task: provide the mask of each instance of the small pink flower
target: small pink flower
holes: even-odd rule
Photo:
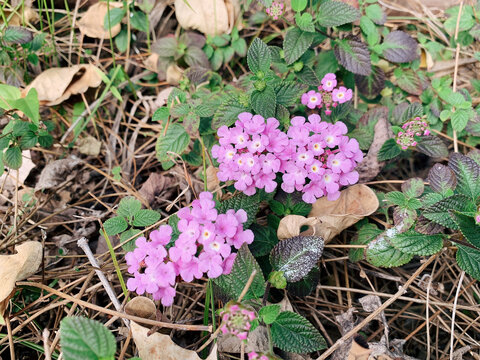
[[[313,109],[320,105],[322,101],[322,96],[320,93],[316,92],[312,90],[302,95],[301,100],[302,104],[306,105],[308,108]]]
[[[341,86],[340,88],[336,89],[333,90],[332,95],[332,99],[337,102],[341,104],[351,100],[352,96],[352,90]]]

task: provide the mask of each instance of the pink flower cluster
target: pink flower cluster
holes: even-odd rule
[[[255,313],[252,311],[247,309],[240,303],[231,301],[227,304],[224,309],[220,314],[222,321],[220,328],[223,334],[231,334],[236,336],[242,340],[247,340],[248,334],[250,330],[251,326],[251,322],[256,319]]]
[[[294,117],[286,135],[278,129],[279,121],[271,117],[266,120],[261,116],[248,113],[241,113],[233,128],[221,127],[218,131],[220,145],[215,145],[212,149],[212,154],[220,163],[217,176],[220,181],[235,180],[235,188],[249,196],[255,194],[257,188],[264,188],[267,193],[273,192],[277,185],[275,179],[278,172],[283,174],[282,189],[287,192],[303,191],[303,201],[313,203],[318,198],[327,195],[329,200],[338,199],[340,186],[357,183],[359,175],[354,169],[364,157],[357,140],[346,137],[347,127],[341,121],[334,124],[323,122],[318,114],[311,114],[306,122],[304,117]]]
[[[266,8],[266,13],[270,16],[275,20],[279,20],[278,19],[283,13],[284,9],[284,5],[282,2],[278,1],[273,1],[270,7]]]
[[[254,351],[253,351],[249,353],[248,354],[248,360],[280,360],[282,359],[272,354],[258,353]]]
[[[199,199],[193,201],[191,207],[182,208],[178,213],[179,221],[177,226],[180,234],[174,245],[167,250],[166,247],[171,241],[172,228],[168,225],[163,225],[157,230],[151,232],[149,242],[145,237],[141,237],[136,240],[136,249],[126,254],[126,260],[128,267],[128,272],[134,276],[127,281],[127,286],[130,291],[136,291],[140,296],[146,292],[153,295],[154,300],[160,300],[164,306],[171,306],[176,293],[174,287],[178,275],[186,282],[191,282],[194,278],[199,279],[206,273],[209,278],[215,278],[221,275],[230,273],[236,256],[232,251],[232,246],[238,249],[245,243],[250,244],[253,240],[253,232],[249,230],[243,230],[243,225],[247,220],[247,213],[241,209],[237,211],[229,210],[224,214],[218,214],[212,194],[208,192],[204,192],[199,195]]]
[[[273,192],[277,185],[275,181],[276,174],[280,169],[281,162],[276,155],[283,152],[289,141],[287,135],[278,129],[279,121],[273,117],[265,120],[262,116],[244,112],[239,115],[234,127],[230,128],[223,126],[218,129],[219,141],[220,145],[213,145],[212,150],[212,156],[218,160],[220,164],[217,176],[220,181],[235,180],[235,188],[247,195],[255,194],[256,188],[263,189],[268,193]]]
[[[318,114],[312,114],[306,119],[300,116],[294,117],[288,130],[289,144],[279,156],[282,161],[283,177],[282,189],[289,194],[296,190],[303,192],[302,200],[308,203],[314,203],[317,199],[326,195],[329,200],[336,200],[340,194],[339,190],[341,185],[351,185],[356,183],[359,178],[358,172],[354,170],[358,163],[362,161],[363,154],[356,139],[351,139],[345,135],[348,131],[346,125],[342,122],[331,123],[323,122]]]
[[[404,150],[408,149],[411,145],[413,147],[417,145],[417,141],[415,140],[414,136],[427,136],[430,134],[430,130],[428,128],[428,123],[420,118],[421,117],[417,117],[405,123],[402,127],[403,131],[398,132],[396,136],[396,141],[401,147]]]
[[[321,81],[322,85],[318,87],[318,91],[312,90],[302,95],[301,99],[301,103],[311,109],[325,107],[325,111],[326,115],[330,115],[332,111],[331,108],[333,108],[352,99],[352,90],[342,86],[335,88],[337,85],[336,75],[332,73],[327,73]]]

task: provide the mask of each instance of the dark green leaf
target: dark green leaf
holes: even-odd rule
[[[225,213],[230,209],[237,211],[242,209],[246,212],[248,217],[247,222],[243,224],[245,230],[253,223],[253,222],[259,209],[259,199],[258,194],[252,196],[248,196],[242,193],[239,193],[231,198],[220,202],[216,208],[220,214]]]
[[[126,13],[125,9],[121,8],[111,8],[105,16],[104,19],[104,29],[107,30],[110,28],[112,28],[116,25],[120,23],[124,17]]]
[[[434,254],[438,252],[442,249],[443,245],[443,235],[425,235],[412,230],[409,231],[395,234],[395,235],[389,238],[390,243],[397,249],[406,254],[425,256]]]
[[[29,30],[26,28],[18,26],[8,26],[5,30],[3,37],[3,40],[9,42],[17,44],[25,44],[33,40],[33,33]]]
[[[103,225],[106,232],[109,236],[115,235],[120,233],[126,230],[128,226],[128,224],[124,217],[120,216],[115,216],[105,221]]]
[[[415,71],[408,69],[404,69],[401,74],[401,76],[397,78],[397,83],[400,88],[405,91],[411,94],[416,95],[421,95],[423,91],[422,81]]]
[[[283,47],[285,54],[285,60],[288,65],[292,64],[302,56],[308,49],[313,42],[314,38],[312,33],[303,31],[298,28],[294,27],[287,31],[283,45]]]
[[[136,247],[135,241],[136,243],[136,241],[142,234],[140,229],[139,229],[132,228],[126,231],[125,231],[120,234],[120,242],[123,243],[129,239],[131,239],[131,240],[122,245],[122,249],[128,252],[133,251]]]
[[[254,90],[251,96],[251,104],[256,113],[261,115],[266,118],[273,117],[275,116],[276,108],[277,101],[275,92],[273,88],[268,86],[262,91]]]
[[[310,295],[316,288],[319,283],[320,279],[320,270],[316,265],[306,276],[299,281],[295,282],[288,282],[286,288],[288,293],[300,297],[304,297]]]
[[[471,202],[467,196],[463,195],[452,195],[424,209],[423,214],[424,217],[439,224],[452,229],[457,230],[458,228],[457,224],[453,220],[450,215],[450,210],[456,210],[462,212],[473,212],[476,210],[475,205]]]
[[[474,249],[463,245],[457,244],[458,250],[457,249],[456,259],[459,267],[474,278],[480,281],[480,250]]]
[[[354,36],[349,37],[349,38],[338,41],[334,49],[335,55],[339,63],[349,71],[355,74],[367,76],[371,74],[371,66],[370,53],[367,45]]]
[[[254,234],[254,241],[249,245],[249,249],[255,257],[259,257],[263,256],[268,255],[273,248],[279,241],[277,237],[276,233],[274,229],[270,227],[263,226],[256,224],[252,224],[250,227]]]
[[[468,242],[477,247],[480,247],[480,226],[476,222],[474,217],[466,215],[460,212],[456,211],[452,211],[451,214],[455,222],[465,238]]]
[[[156,145],[156,153],[157,159],[161,162],[168,161],[171,155],[168,153],[171,152],[181,155],[188,146],[190,141],[190,137],[183,127],[176,123],[169,125],[168,129],[165,135],[161,134],[158,139]]]
[[[428,136],[422,136],[418,142],[416,149],[421,152],[431,157],[436,158],[443,157],[447,157],[449,153],[446,144],[437,136],[430,135]]]
[[[373,99],[379,95],[385,86],[385,74],[383,70],[379,67],[373,67],[370,75],[368,76],[359,75],[355,74],[355,82],[359,90],[363,95],[369,99]]]
[[[308,66],[304,66],[300,71],[296,73],[298,80],[308,85],[313,86],[319,86],[320,82],[320,81],[315,73],[312,68]]]
[[[467,196],[475,201],[480,195],[480,165],[470,158],[464,155],[457,153],[451,153],[449,160],[449,166],[454,172],[456,176],[458,184],[456,188],[458,192]]]
[[[344,2],[329,0],[331,1],[326,1],[321,4],[318,10],[318,14],[316,19],[320,26],[328,27],[337,26],[353,22],[360,19],[361,15],[360,11],[352,6]]]
[[[283,81],[275,86],[276,98],[278,104],[281,104],[287,107],[295,104],[298,100],[301,94],[305,92],[307,87],[305,85],[292,81]]]
[[[158,221],[160,219],[161,215],[157,211],[148,209],[142,209],[137,212],[136,212],[134,217],[133,226],[140,227],[146,227],[152,225]]]
[[[396,230],[393,228],[388,230],[383,235],[379,235],[376,239],[369,243],[366,252],[366,258],[368,262],[375,266],[382,267],[397,267],[403,265],[407,263],[412,259],[413,255],[406,254],[401,251],[396,249],[389,241],[389,235],[393,236],[395,234]]]
[[[402,151],[400,147],[396,142],[394,138],[392,138],[385,141],[385,142],[380,149],[378,154],[377,156],[379,161],[384,161],[392,159],[396,157],[401,154]]]
[[[130,21],[132,28],[133,28],[140,31],[147,32],[149,31],[148,26],[149,23],[147,19],[147,15],[144,13],[140,11],[134,11],[130,13]]]
[[[22,163],[22,152],[20,148],[21,147],[16,146],[14,147],[8,148],[3,155],[3,160],[6,166],[10,168],[11,169],[16,170],[20,168]]]
[[[271,57],[270,50],[266,44],[259,38],[255,38],[251,44],[248,50],[247,55],[247,61],[249,68],[253,73],[257,73],[259,71],[267,72],[270,68],[271,62]]]

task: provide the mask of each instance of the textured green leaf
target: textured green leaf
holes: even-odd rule
[[[386,200],[392,204],[395,205],[402,206],[402,207],[406,206],[407,202],[407,198],[405,194],[401,192],[397,191],[393,191],[386,194],[385,195]]]
[[[219,213],[226,213],[230,209],[237,211],[243,209],[247,214],[247,222],[243,224],[245,230],[253,223],[253,222],[259,209],[259,198],[258,194],[252,196],[248,196],[242,193],[239,193],[231,198],[223,201],[217,204],[217,209]]]
[[[373,4],[366,7],[365,10],[366,15],[373,21],[378,24],[382,26],[386,19],[386,16],[379,4]]]
[[[116,342],[114,337],[107,327],[97,321],[81,317],[66,317],[61,321],[60,328],[60,343],[64,359],[67,360],[113,360],[116,352]]]
[[[248,249],[248,247],[245,243],[238,251],[234,264],[230,274],[221,276],[213,280],[214,284],[219,287],[222,293],[229,299],[237,299],[241,293],[253,271],[256,270],[257,272],[247,293],[243,299],[245,300],[261,298],[265,291],[265,282],[262,271],[260,267],[255,259]]]
[[[314,70],[317,77],[321,79],[328,73],[335,73],[338,69],[338,62],[336,58],[333,50],[326,51],[322,50],[316,57],[317,61]]]
[[[458,230],[458,226],[453,220],[449,212],[452,210],[456,210],[461,212],[465,212],[476,211],[475,206],[472,202],[468,197],[464,195],[457,194],[446,198],[424,209],[423,216],[428,219],[446,227],[456,230]]]
[[[432,189],[437,192],[445,195],[447,191],[455,189],[457,182],[455,174],[451,168],[440,163],[436,163],[430,170],[428,176],[428,181]]]
[[[410,62],[418,58],[417,50],[418,46],[417,42],[408,34],[402,31],[392,31],[386,36],[382,45],[383,49],[383,56],[388,60],[392,62],[399,63],[403,63]]]
[[[181,155],[188,146],[190,141],[190,137],[183,127],[176,123],[174,123],[169,125],[168,129],[165,135],[161,134],[157,140],[156,147],[156,153],[157,159],[161,162],[168,161],[171,155],[168,153],[171,152]]]
[[[133,225],[139,227],[145,227],[149,226],[160,220],[161,215],[157,211],[148,209],[142,209],[135,213],[133,224]]]
[[[285,351],[299,353],[309,353],[315,351],[321,350],[326,348],[326,343],[324,339],[315,327],[306,319],[300,315],[289,311],[281,312],[276,320],[271,326],[272,339],[275,346]]]
[[[220,106],[216,112],[212,121],[212,128],[217,129],[224,125],[229,126],[233,125],[237,119],[239,114],[250,110],[240,103],[238,97],[231,96],[226,99]]]
[[[6,165],[11,169],[16,170],[20,168],[22,163],[22,153],[20,147],[16,146],[7,149],[3,155],[3,160],[5,164]]]
[[[120,235],[120,242],[123,243],[129,239],[132,239],[121,246],[123,250],[128,252],[133,251],[136,247],[135,241],[136,243],[136,241],[142,234],[140,229],[131,228],[126,231],[122,232]]]
[[[112,28],[116,25],[120,23],[126,14],[126,13],[125,9],[121,8],[111,8],[107,13],[104,18],[104,29],[108,31],[109,27]]]
[[[255,38],[251,44],[248,50],[247,55],[247,61],[249,68],[253,73],[257,73],[259,71],[267,72],[270,68],[271,62],[271,55],[270,50],[266,44],[259,38]]]
[[[456,176],[458,184],[456,190],[461,193],[469,197],[473,200],[476,200],[480,195],[480,165],[478,164],[472,159],[464,155],[457,153],[452,153],[449,159],[449,167],[453,170]]]
[[[262,91],[254,90],[251,96],[251,104],[256,113],[261,115],[266,118],[273,117],[275,116],[276,108],[277,101],[275,92],[273,88],[268,86]]]
[[[120,233],[126,230],[128,226],[128,224],[124,217],[120,216],[115,216],[105,221],[103,225],[106,232],[109,236],[115,235]]]
[[[361,15],[360,11],[352,6],[344,2],[330,0],[332,1],[324,1],[319,7],[316,19],[319,25],[326,27],[338,26],[356,21],[356,20],[360,19]]]
[[[414,198],[418,197],[422,195],[424,191],[424,183],[422,179],[417,177],[416,178],[412,178],[408,180],[401,185],[402,192],[408,197],[410,198]]]
[[[33,33],[29,30],[26,28],[19,26],[8,26],[5,30],[3,36],[3,40],[9,42],[17,44],[25,44],[33,40]]]
[[[466,240],[476,247],[480,247],[480,226],[476,222],[474,217],[466,215],[460,212],[456,211],[452,211],[451,214],[455,222],[459,228]]]
[[[306,91],[307,87],[304,85],[297,82],[291,81],[282,81],[275,87],[276,99],[277,103],[286,106],[286,107],[294,105],[298,100],[301,95]]]
[[[297,75],[298,80],[305,84],[312,86],[319,86],[320,82],[316,74],[310,66],[305,66],[298,72],[296,72],[296,77]]]
[[[270,262],[275,271],[282,271],[287,281],[292,282],[298,281],[305,277],[316,264],[323,252],[324,245],[324,241],[322,238],[315,236],[298,236],[280,241],[273,249],[270,255]]]
[[[147,16],[144,12],[138,11],[132,11],[130,14],[130,21],[132,28],[133,28],[140,31],[147,32],[149,31],[148,26],[149,22],[148,21]]]
[[[335,55],[339,63],[349,71],[355,74],[367,76],[371,74],[371,66],[370,53],[367,45],[358,38],[352,35],[351,37],[338,41],[334,49]]]
[[[421,95],[423,91],[422,81],[421,80],[417,73],[409,69],[405,69],[401,72],[401,76],[397,78],[397,83],[400,88],[405,91],[411,94],[416,95]]]
[[[273,248],[278,242],[278,238],[274,229],[270,227],[263,226],[256,224],[252,224],[250,227],[254,234],[254,241],[249,245],[249,249],[255,257],[259,257],[263,256],[268,255]]]
[[[359,90],[363,95],[369,99],[373,99],[379,95],[385,86],[385,74],[383,70],[379,67],[373,67],[370,75],[368,76],[359,75],[355,74],[355,82]]]
[[[368,244],[366,251],[366,258],[368,262],[375,266],[382,267],[397,267],[406,264],[412,259],[413,255],[407,254],[397,249],[389,242],[389,238],[395,235],[397,230],[394,228],[388,230]]]
[[[457,109],[452,113],[451,118],[451,122],[453,129],[459,132],[463,130],[466,126],[469,120],[471,114],[473,117],[473,113],[471,110],[463,109]]]
[[[22,150],[31,148],[35,146],[38,142],[38,138],[36,134],[34,132],[30,131],[29,131],[21,137],[20,142],[20,146]]]
[[[400,147],[396,142],[394,138],[392,138],[385,141],[385,142],[380,149],[377,156],[379,161],[384,161],[392,159],[396,157],[401,154],[402,151]]]
[[[366,245],[372,241],[383,232],[375,224],[367,223],[360,228],[357,234],[357,238],[350,243],[353,245]],[[357,248],[355,249],[350,249],[349,254],[350,261],[355,262],[360,261],[364,259],[364,248]]]
[[[283,45],[285,56],[285,60],[288,65],[292,64],[302,56],[308,49],[313,42],[314,38],[313,33],[303,31],[298,28],[294,27],[287,31]]]
[[[139,212],[142,206],[141,202],[134,197],[130,196],[129,196],[122,199],[119,204],[117,212],[118,215],[128,218],[129,217],[133,217],[138,212]]]
[[[260,309],[258,314],[261,319],[265,324],[269,325],[273,323],[277,318],[280,313],[281,310],[280,305],[274,304],[270,305],[267,305]]]
[[[296,12],[299,12],[303,11],[306,7],[308,2],[308,0],[293,0],[291,1],[291,5],[292,9]]]
[[[438,252],[442,249],[443,245],[443,235],[425,235],[412,230],[410,231],[399,233],[389,238],[389,242],[397,249],[406,254],[425,256],[434,254]]]
[[[480,250],[471,248],[463,245],[457,244],[457,248],[456,259],[459,267],[474,278],[480,281]]]
[[[443,140],[436,136],[431,135],[427,136],[422,136],[418,142],[416,149],[421,152],[428,156],[435,158],[443,157],[447,157],[449,153],[448,149],[446,145]]]

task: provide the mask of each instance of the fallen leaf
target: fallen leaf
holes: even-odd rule
[[[0,184],[2,184],[3,188],[15,188],[17,183],[17,173],[18,175],[18,182],[19,186],[22,186],[33,168],[36,166],[33,162],[32,163],[30,150],[24,150],[22,153],[22,164],[18,171],[14,170],[10,170],[9,172],[5,172],[0,178]]]
[[[366,156],[360,164],[359,163],[356,169],[359,174],[359,182],[366,182],[371,180],[376,177],[381,170],[385,164],[385,162],[378,162],[378,153],[385,141],[393,137],[393,133],[390,125],[387,118],[380,118],[375,125],[374,130],[374,138],[372,143]]]
[[[214,192],[214,191],[219,189],[220,185],[219,179],[218,179],[217,175],[218,169],[215,167],[210,165],[206,170],[207,180],[207,190],[210,192]]]
[[[281,219],[279,226],[277,230],[277,236],[280,240],[287,239],[300,235],[300,230],[302,226],[309,226],[313,229],[312,232],[313,235],[317,235],[317,227],[320,223],[319,219],[312,217],[307,218],[299,215],[287,215]]]
[[[38,191],[47,189],[51,189],[55,187],[59,184],[76,175],[72,173],[73,168],[78,165],[82,161],[74,156],[70,156],[69,158],[57,160],[47,164],[44,168],[41,173],[38,181],[35,187],[35,191]]]
[[[95,66],[90,64],[83,65],[75,65],[71,67],[59,68],[51,68],[46,70],[36,77],[34,81],[25,88],[22,92],[22,96],[26,96],[31,88],[36,88],[40,104],[51,106],[59,104],[73,95],[84,93],[90,88],[97,88],[101,83],[101,78],[98,73],[99,69]]]
[[[12,7],[18,8],[12,16],[12,11],[11,11],[2,7],[2,11],[8,20],[8,26],[19,26],[37,21],[39,18],[38,13],[30,6],[26,5],[22,7],[17,7],[12,4]],[[0,24],[3,24],[3,19],[4,18],[0,17]],[[23,13],[21,12],[23,7]]]
[[[94,137],[90,135],[88,135],[84,138],[80,139],[77,140],[77,144],[79,152],[85,155],[92,156],[98,156],[100,152],[102,143]]]
[[[175,0],[175,11],[178,22],[185,29],[192,29],[197,30],[207,35],[217,35],[231,32],[240,13],[240,0],[212,0],[208,1],[202,0],[188,0],[188,5],[185,0]]]
[[[148,58],[144,60],[144,64],[147,70],[149,70],[153,72],[158,72],[158,64],[159,56],[157,53],[153,53],[147,57]]]
[[[364,296],[359,299],[359,301],[365,311],[371,313],[377,310],[382,304],[380,297],[376,296],[378,295],[370,295]],[[386,339],[388,339],[389,329],[388,324],[384,311],[382,311],[377,315],[375,319],[381,321],[384,327],[384,330]]]
[[[170,186],[173,182],[172,177],[163,174],[157,173],[151,173],[148,178],[143,184],[140,189],[139,192],[147,201],[150,205],[154,203],[155,199],[165,188]]]
[[[405,355],[403,351],[403,347],[406,341],[402,339],[395,339],[390,342],[388,347],[384,336],[383,335],[379,343],[368,343],[371,351],[370,357],[374,359],[383,360],[395,360],[399,359],[404,360],[419,360],[419,359]]]
[[[177,65],[175,64],[171,64],[173,65],[168,66],[166,73],[166,80],[168,84],[173,85],[179,85],[179,83],[183,75],[184,70]]]
[[[139,355],[142,360],[175,360],[179,359],[186,360],[202,360],[195,351],[185,349],[173,342],[169,335],[163,334],[156,332],[150,335],[150,328],[142,326],[132,320],[131,325],[132,336],[136,345]],[[156,319],[157,310],[153,301],[146,297],[138,296],[128,302],[124,310],[128,314],[150,319]],[[209,356],[205,360],[217,360],[217,345],[214,345]],[[168,328],[168,334],[171,332]]]
[[[345,312],[339,315],[335,316],[335,318],[339,326],[341,334],[343,335],[352,330],[355,324],[354,313],[356,310],[352,307]],[[350,338],[343,342],[340,346],[333,354],[331,360],[345,360],[350,352],[351,345],[354,339]]]
[[[368,360],[370,355],[371,351],[368,346],[368,344],[363,344],[363,341],[358,341],[356,337],[352,342],[352,345],[349,352],[347,360]],[[361,342],[362,344],[359,343]],[[366,345],[367,347],[364,346]]]
[[[109,29],[105,29],[104,25],[104,21],[108,12],[108,6],[106,2],[99,2],[94,4],[84,13],[82,17],[78,22],[79,29],[82,34],[92,38],[105,39],[110,38],[110,33],[112,38],[116,36],[121,30],[121,23],[115,25]],[[110,10],[114,8],[119,8],[123,7],[123,3],[119,2],[109,2]]]
[[[10,297],[15,287],[15,282],[25,279],[37,272],[38,269],[42,261],[43,253],[43,248],[41,242],[32,241],[28,241],[16,246],[16,254],[10,255],[0,255],[0,281],[2,285],[0,288],[0,318],[2,318]]]

